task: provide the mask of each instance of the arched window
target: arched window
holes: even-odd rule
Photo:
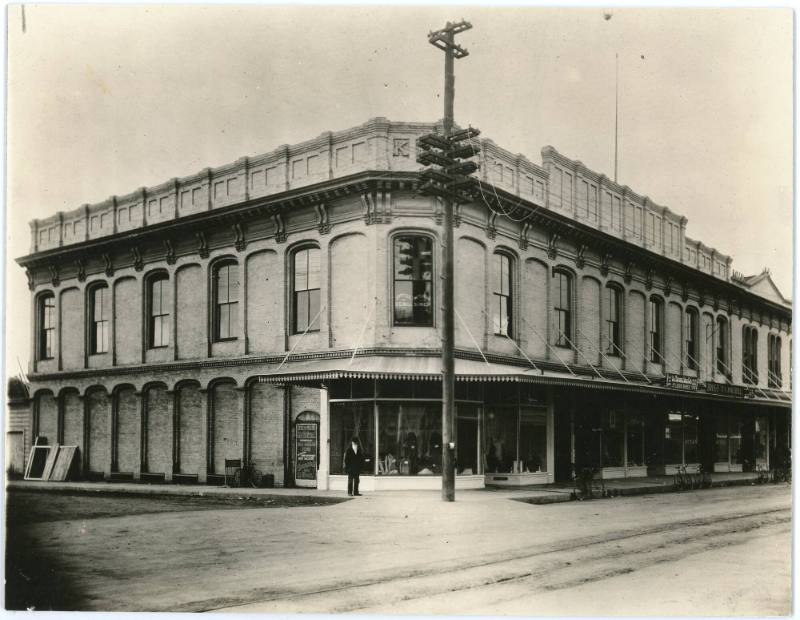
[[[239,267],[236,262],[230,261],[221,263],[215,266],[213,278],[214,308],[214,341],[220,341],[233,340],[237,338],[239,333],[238,314],[239,286]]]
[[[38,336],[38,360],[52,359],[54,355],[55,313],[55,296],[51,293],[47,293],[39,297],[37,312]]]
[[[685,344],[686,368],[697,371],[698,367],[697,359],[698,355],[698,314],[696,310],[692,308],[687,308],[685,312],[684,335]]]
[[[512,275],[511,270],[512,262],[510,257],[503,253],[494,253],[493,258],[492,272],[493,282],[493,326],[495,334],[512,337]]]
[[[610,355],[622,355],[621,325],[622,297],[621,290],[616,286],[610,284],[606,286],[605,313],[606,331],[605,335],[606,345],[606,353]]]
[[[170,331],[169,322],[170,295],[168,275],[163,273],[156,275],[149,279],[147,287],[148,337],[148,344],[150,348],[165,347],[169,345],[169,335]]]
[[[754,326],[744,325],[742,331],[742,371],[744,383],[757,384],[758,380],[757,353],[758,333]]]
[[[292,333],[300,333],[319,330],[320,300],[320,250],[316,247],[306,247],[295,251],[293,255],[292,268],[293,272],[292,283],[293,288],[292,293],[293,316]]]
[[[663,363],[663,323],[664,316],[663,301],[659,298],[654,296],[650,298],[649,306],[650,318],[649,346],[650,348],[650,361],[653,363]]]
[[[90,306],[89,316],[91,317],[90,341],[90,348],[91,354],[100,354],[108,352],[109,348],[109,341],[110,301],[109,290],[107,284],[103,283],[91,288],[89,296]]]
[[[433,326],[433,242],[431,237],[420,235],[399,235],[393,238],[393,281],[394,285],[393,322],[394,326]]]
[[[729,340],[727,320],[723,316],[718,316],[716,320],[716,359],[715,363],[718,373],[729,376],[728,359]]]
[[[768,341],[768,385],[772,388],[780,388],[782,385],[781,360],[781,352],[782,344],[780,336],[776,334],[769,334]]]
[[[563,347],[571,347],[572,335],[572,277],[568,272],[554,270],[553,275],[554,325],[557,331],[555,341],[555,345]]]

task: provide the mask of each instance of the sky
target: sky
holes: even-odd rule
[[[733,268],[748,275],[768,267],[784,296],[792,295],[793,135],[792,12],[788,9],[575,9],[456,7],[193,5],[38,5],[26,5],[24,33],[20,5],[7,5],[6,334],[6,373],[27,367],[30,350],[30,297],[24,273],[12,260],[30,252],[29,221],[253,155],[360,124],[379,115],[394,121],[432,121],[442,118],[443,54],[427,43],[427,34],[451,20],[468,19],[474,28],[458,37],[471,55],[456,62],[455,122],[476,127],[499,145],[539,163],[541,147],[550,145],[594,170],[614,176],[615,55],[619,57],[619,182],[688,218],[687,235],[734,257]]]

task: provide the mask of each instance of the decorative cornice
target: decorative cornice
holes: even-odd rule
[[[84,260],[79,258],[75,260],[76,274],[77,278],[79,282],[84,282],[86,279],[86,273]]]
[[[143,270],[144,264],[141,252],[138,246],[134,245],[131,249],[133,256],[134,260],[133,265],[134,263],[134,269],[138,272]]]
[[[560,236],[559,234],[554,232],[550,232],[548,239],[548,243],[547,254],[550,259],[553,260],[558,256],[558,243]]]
[[[626,284],[630,284],[632,280],[633,272],[633,268],[635,264],[632,260],[628,260],[625,265],[624,271],[623,278]]]
[[[105,266],[104,272],[107,277],[113,277],[114,273],[114,269],[112,257],[111,257],[110,253],[103,253],[102,256]]]
[[[585,253],[588,246],[584,243],[579,243],[577,247],[575,258],[575,263],[577,268],[582,269],[585,265]]]
[[[49,270],[51,278],[51,283],[53,287],[58,287],[60,284],[59,269],[58,265],[49,265]]]
[[[600,267],[600,271],[603,277],[607,277],[609,273],[610,269],[610,264],[612,257],[611,253],[607,252],[602,254]]]
[[[170,238],[166,238],[163,240],[163,244],[165,252],[165,258],[167,265],[174,265],[177,259],[175,249]]]
[[[209,249],[207,239],[204,231],[198,231],[194,234],[198,245],[198,253],[201,258],[208,258],[209,254]]]

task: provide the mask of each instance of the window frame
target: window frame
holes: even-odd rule
[[[751,325],[743,325],[742,330],[742,377],[743,383],[757,385],[759,380],[758,373],[758,361],[757,357],[758,335],[757,329]]]
[[[606,332],[606,355],[624,356],[622,332],[622,303],[623,291],[619,285],[610,283],[605,286],[606,292],[605,314]],[[614,300],[614,308],[616,317],[613,321],[610,317],[611,311],[611,303],[612,297]]]
[[[768,336],[768,387],[779,389],[782,387],[781,356],[782,350],[782,339],[779,334],[771,333]]]
[[[293,249],[290,255],[290,301],[291,305],[290,312],[291,321],[290,328],[290,333],[294,335],[311,332],[320,332],[322,273],[322,255],[319,246],[311,244],[304,244]],[[310,262],[310,251],[316,251],[318,258],[319,270],[317,288],[309,288],[308,278]],[[297,289],[297,274],[298,256],[306,255],[306,288]],[[298,323],[298,311],[302,304],[306,307],[305,327],[301,329]],[[313,307],[312,300],[314,296],[312,292],[316,292],[317,308],[316,317],[311,314]],[[301,304],[298,297],[305,293],[305,303]],[[311,321],[316,320],[316,325]]]
[[[686,368],[690,370],[699,370],[698,352],[699,332],[699,314],[696,308],[688,307],[684,311],[684,332],[683,336],[684,344],[684,351]]]
[[[555,335],[555,346],[572,349],[573,334],[572,323],[574,316],[573,310],[574,298],[573,288],[574,286],[574,277],[572,273],[564,269],[558,268],[552,269],[552,279],[557,279],[553,287],[553,303],[552,307],[554,319],[559,332]],[[566,292],[566,307],[561,307],[565,290]],[[564,287],[564,282],[566,282],[566,290]],[[560,329],[563,323],[564,329]],[[556,301],[556,295],[559,299]]]
[[[510,338],[514,337],[513,321],[514,315],[513,309],[514,295],[514,258],[506,252],[498,251],[493,253],[492,276],[493,289],[492,294],[492,316],[493,334]],[[502,317],[503,302],[505,302],[506,315],[505,319],[506,331],[502,331]],[[507,267],[507,281],[503,283],[503,268],[504,260]],[[500,282],[501,291],[494,290],[496,281]],[[499,278],[495,278],[497,266],[500,270]],[[507,293],[502,291],[504,283],[507,287]],[[499,258],[499,265],[495,261]],[[498,327],[498,317],[500,322]]]
[[[240,281],[237,285],[237,295],[235,300],[231,302],[230,291],[230,270],[234,266],[236,274],[236,278],[240,278],[240,265],[236,259],[223,259],[213,265],[211,282],[212,292],[212,298],[213,342],[228,342],[237,340],[240,326],[238,312]],[[226,307],[227,313],[228,333],[231,334],[231,318],[235,311],[236,315],[235,324],[238,332],[234,335],[222,336],[222,307]],[[226,301],[220,301],[219,286],[220,272],[224,269],[228,270],[227,279],[228,283]]]
[[[107,354],[110,349],[110,318],[106,315],[107,311],[110,315],[110,288],[107,282],[101,282],[92,285],[88,290],[89,302],[89,311],[88,315],[90,327],[89,334],[89,347],[90,355],[98,355]],[[97,294],[102,291],[100,303],[101,307],[100,311],[101,315],[100,319],[96,318],[97,312]]]
[[[650,349],[648,358],[651,363],[664,365],[665,361],[663,356],[664,350],[663,344],[664,336],[664,301],[660,297],[654,296],[649,297],[648,312],[650,313],[648,341]]]
[[[36,359],[39,361],[45,361],[55,359],[55,325],[56,321],[55,310],[55,294],[51,291],[40,294],[37,300],[36,316],[37,338]],[[52,305],[46,303],[52,301]],[[46,310],[50,309],[49,314]]]
[[[169,292],[169,274],[165,272],[159,272],[149,276],[146,282],[147,340],[148,349],[160,349],[170,347],[170,331],[169,318],[171,314],[168,307],[165,309],[164,297],[165,291]],[[159,284],[161,289],[159,296],[161,313],[156,315],[154,311],[153,303],[154,299],[153,289],[156,284]],[[166,341],[156,345],[155,333],[156,335],[155,325],[156,319],[160,319],[161,327],[159,331],[163,340],[164,330],[166,330]],[[163,322],[166,322],[166,328],[164,326]]]
[[[436,327],[436,320],[435,302],[436,296],[435,279],[436,269],[436,239],[431,235],[426,233],[414,231],[401,231],[391,236],[391,250],[390,254],[391,266],[391,295],[392,327]],[[426,239],[430,244],[430,279],[416,278],[398,278],[396,271],[396,256],[398,240],[405,238]],[[415,283],[429,283],[430,297],[430,319],[426,322],[416,321],[413,316],[413,292]],[[398,322],[397,303],[397,282],[412,282],[412,322]]]
[[[715,348],[715,367],[717,372],[727,377],[730,375],[729,368],[727,362],[728,358],[729,344],[728,322],[726,318],[722,316],[718,316],[715,320],[717,336],[717,342]]]

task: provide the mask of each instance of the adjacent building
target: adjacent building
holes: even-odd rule
[[[30,396],[16,398],[8,438],[28,451],[34,437],[79,447],[84,478],[222,483],[226,459],[241,459],[275,478],[276,484],[344,489],[343,454],[350,437],[357,434],[367,453],[362,489],[439,488],[441,460],[441,271],[442,208],[436,198],[419,195],[415,140],[436,125],[373,119],[359,126],[125,194],[31,223],[32,253],[17,260],[27,273],[32,298]],[[456,432],[457,488],[569,481],[576,468],[597,467],[606,478],[674,472],[678,466],[733,471],[770,467],[788,458],[791,408],[791,307],[766,272],[749,278],[733,272],[731,257],[686,236],[687,218],[545,146],[540,165],[482,138],[477,198],[456,208]]]

